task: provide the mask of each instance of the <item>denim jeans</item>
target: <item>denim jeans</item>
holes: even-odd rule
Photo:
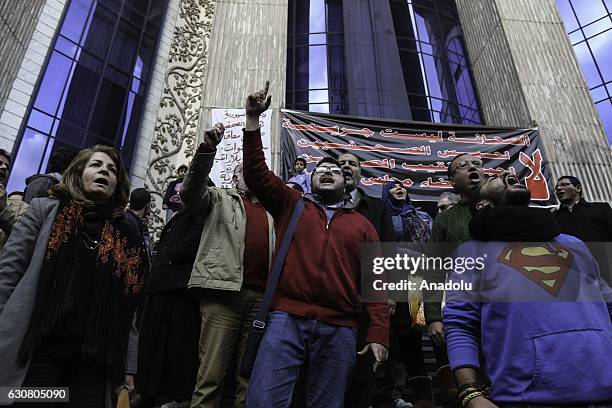
[[[268,314],[264,336],[261,341],[248,388],[247,401],[247,408],[286,408],[290,406],[294,387],[301,367],[306,362],[307,400],[307,408],[342,408],[344,404],[344,396],[351,372],[356,360],[356,329],[331,325],[309,318],[294,316],[278,310]]]

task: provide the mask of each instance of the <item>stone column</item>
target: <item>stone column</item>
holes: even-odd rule
[[[286,74],[288,0],[216,0],[207,72],[203,95],[203,113],[201,125],[198,131],[198,140],[201,140],[201,132],[203,128],[210,126],[210,111],[211,107],[242,108],[247,95],[262,88],[266,80],[270,80],[270,91],[273,97],[271,107],[272,111],[271,134],[273,167],[277,168],[279,162],[280,108],[284,106]]]
[[[539,129],[554,178],[567,174],[577,176],[584,184],[587,200],[612,202],[612,155],[599,117],[559,14],[554,0],[456,0],[467,49],[469,55],[485,123],[492,126],[531,127],[536,124]]]

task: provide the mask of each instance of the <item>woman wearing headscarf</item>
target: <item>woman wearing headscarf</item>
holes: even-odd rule
[[[60,182],[51,188],[49,198],[34,199],[26,212],[15,224],[9,239],[0,255],[0,354],[3,360],[0,372],[0,387],[69,387],[69,403],[61,406],[88,407],[104,407],[110,404],[111,389],[133,379],[128,374],[134,374],[137,340],[133,326],[134,312],[139,303],[144,274],[141,238],[137,230],[122,218],[130,189],[126,170],[117,149],[101,145],[82,150],[69,166]],[[10,402],[2,394],[0,404]]]
[[[391,383],[391,398],[394,408],[407,408],[413,405],[403,400],[401,387],[403,377],[402,363],[407,373],[415,408],[434,408],[432,380],[426,370],[422,348],[422,333],[413,326],[413,314],[410,310],[408,299],[398,303],[393,314],[391,321],[389,362],[386,366],[385,375],[386,381]],[[399,252],[402,243],[412,243],[425,244],[429,239],[433,219],[429,215],[412,204],[407,190],[400,181],[393,180],[383,185],[382,200],[390,211]],[[411,307],[415,302],[410,302]],[[411,247],[408,251],[413,252]],[[419,256],[415,251],[414,255]]]

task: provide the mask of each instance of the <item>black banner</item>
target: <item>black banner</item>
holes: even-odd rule
[[[484,174],[496,174],[507,170],[518,177],[531,191],[533,205],[550,206],[556,203],[550,170],[537,129],[504,129],[479,126],[475,127],[452,125],[376,120],[334,115],[282,110],[281,146],[282,158],[281,170],[283,178],[288,179],[294,160],[302,156],[308,164],[308,172],[312,171],[315,163],[327,156],[337,157],[344,153],[354,153],[362,162],[362,178],[359,186],[372,196],[380,197],[382,185],[393,179],[401,181],[409,190],[411,199],[419,201],[436,201],[443,191],[453,191],[447,176],[447,167],[454,157],[463,153],[469,153],[483,160]]]

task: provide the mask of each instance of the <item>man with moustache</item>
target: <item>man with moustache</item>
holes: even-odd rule
[[[180,195],[187,208],[206,216],[194,265],[188,285],[189,291],[200,298],[201,327],[199,349],[200,361],[191,408],[217,408],[221,401],[223,386],[233,361],[240,363],[246,347],[248,334],[262,299],[274,248],[275,237],[273,220],[244,182],[242,164],[235,166],[233,178],[236,188],[224,189],[210,186],[208,180],[217,150],[224,133],[224,126],[220,122],[211,129],[207,130],[185,177]],[[245,407],[248,380],[238,377],[234,407]]]
[[[608,203],[602,202],[587,202],[583,197],[583,187],[579,179],[573,176],[562,176],[557,181],[555,188],[555,192],[560,202],[560,207],[554,213],[563,233],[574,236],[585,242],[612,242],[612,209]]]
[[[24,213],[28,206],[26,203],[17,196],[9,198],[5,188],[8,176],[8,171],[10,166],[11,160],[9,153],[1,148],[0,151],[0,251],[1,251],[11,232],[13,224],[14,224],[19,216]]]
[[[455,192],[460,196],[460,200],[457,204],[445,211],[438,214],[433,223],[431,236],[429,242],[433,244],[451,244],[459,246],[470,239],[468,224],[471,219],[470,206],[474,192],[477,188],[483,176],[482,169],[483,164],[481,160],[470,154],[462,154],[455,157],[450,163],[447,171],[449,180]],[[437,363],[439,367],[436,377],[440,391],[440,403],[445,407],[454,407],[456,403],[456,385],[449,367],[445,344],[441,308],[443,292],[439,291],[433,292],[423,290],[424,312],[429,337],[432,340]],[[432,276],[427,278],[428,281],[444,282],[445,276],[444,272],[439,272]],[[435,252],[430,255],[445,257],[452,254]]]
[[[249,408],[263,408],[288,407],[299,372],[303,366],[307,384],[307,399],[309,408],[344,408],[344,394],[357,354],[356,329],[361,309],[366,309],[371,321],[367,333],[367,343],[359,354],[373,353],[375,368],[387,359],[389,320],[387,302],[363,302],[360,292],[361,280],[361,244],[378,241],[377,233],[370,222],[354,210],[344,197],[345,180],[338,162],[330,157],[320,160],[313,172],[311,183],[313,194],[304,195],[305,203],[284,263],[252,372],[247,399]],[[246,125],[244,131],[244,171],[246,184],[261,200],[265,207],[273,216],[279,233],[278,242],[282,241],[293,211],[302,196],[270,171],[265,163],[259,125],[259,115],[270,107],[269,82],[265,89],[249,96],[246,102]]]
[[[584,243],[574,237],[562,234],[553,214],[545,210],[529,207],[530,191],[514,176],[507,173],[485,179],[474,193],[472,209],[474,216],[469,225],[472,240],[458,248],[456,257],[481,257],[484,261],[483,266],[454,270],[449,279],[473,284],[471,291],[448,291],[444,314],[444,326],[450,363],[459,387],[459,397],[464,408],[492,407],[562,407],[610,406],[612,402],[612,322],[612,291],[600,276],[595,261]],[[490,392],[477,382],[483,376],[491,385]]]

